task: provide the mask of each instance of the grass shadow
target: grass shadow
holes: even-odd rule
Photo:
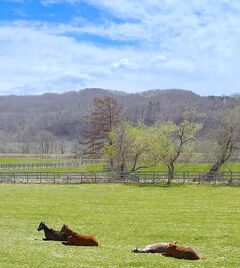
[[[143,183],[124,183],[123,185],[127,186],[136,187],[150,187],[165,188],[180,188],[185,187],[188,185],[181,183],[183,184],[159,184]]]

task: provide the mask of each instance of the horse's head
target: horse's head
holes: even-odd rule
[[[41,221],[37,230],[39,231],[43,230],[45,226],[45,222]]]
[[[61,229],[60,232],[65,232],[67,227],[67,226],[68,225],[64,224]]]
[[[61,232],[63,232],[67,234],[67,235],[71,235],[72,232],[73,234],[73,232],[69,227],[68,225],[64,224],[61,229]]]
[[[175,241],[171,242],[170,242],[167,248],[168,251],[175,250],[177,246],[176,244],[178,243]]]

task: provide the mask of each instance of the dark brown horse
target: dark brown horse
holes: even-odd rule
[[[51,228],[47,228],[49,227],[44,223],[46,222],[41,221],[37,230],[39,231],[43,230],[45,234],[45,238],[43,238],[43,240],[47,240],[62,241],[67,241],[67,235],[63,230],[63,226],[62,229],[59,231],[57,231]]]
[[[171,242],[166,250],[167,251],[161,254],[167,257],[173,257],[179,259],[196,260],[200,259],[200,258],[197,253],[192,247],[186,246],[177,246],[176,244],[172,243]]]
[[[67,235],[67,241],[62,242],[62,244],[66,245],[81,246],[98,246],[98,243],[95,237],[91,235],[87,235],[79,234],[70,229],[67,225],[64,225],[62,229]]]
[[[160,242],[159,243],[148,245],[142,249],[140,249],[136,248],[132,250],[132,252],[137,253],[162,253],[167,251],[165,250],[169,247],[170,243]],[[173,242],[171,243],[175,243],[177,242]]]

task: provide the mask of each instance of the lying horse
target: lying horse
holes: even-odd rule
[[[47,240],[62,241],[66,241],[67,239],[67,235],[63,230],[63,226],[62,229],[59,231],[57,231],[51,228],[48,228],[45,222],[41,221],[37,230],[39,231],[44,230],[45,235],[45,239],[44,237],[43,240]]]
[[[67,241],[62,242],[62,244],[66,245],[83,246],[98,246],[98,242],[97,242],[95,237],[90,235],[85,235],[79,234],[70,229],[67,225],[64,225],[62,229],[67,235]]]
[[[200,259],[200,258],[195,250],[191,247],[181,246],[177,246],[176,243],[170,243],[165,252],[162,253],[163,256],[169,257],[173,257],[179,259],[196,260]]]
[[[132,250],[132,252],[137,253],[161,253],[165,252],[168,247],[169,247],[170,243],[167,243],[162,242],[158,243],[149,245],[148,244],[145,248],[141,249],[136,248]],[[171,242],[174,243],[176,244],[176,242]]]

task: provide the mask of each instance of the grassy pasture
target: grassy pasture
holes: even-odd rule
[[[102,164],[85,164],[78,167],[54,167],[40,168],[42,167],[36,168],[8,168],[0,169],[0,172],[11,172],[9,173],[16,172],[42,172],[40,171],[49,172],[100,172],[104,171],[104,165]],[[209,168],[209,164],[205,163],[193,163],[195,164],[177,165],[175,171],[178,172],[207,172]],[[143,172],[141,173],[148,172],[167,172],[166,168],[161,165],[158,166],[149,168],[147,168],[139,169],[138,172]],[[230,169],[234,172],[240,172],[240,164],[238,163],[234,163]],[[225,172],[229,172],[229,171],[226,167],[222,167],[221,171]]]
[[[190,163],[182,164],[178,163],[180,164],[176,164],[175,169],[176,172],[207,172],[211,166],[211,164],[209,163]],[[158,172],[167,171],[166,167],[162,165],[159,165],[155,167],[145,168],[141,169],[141,171],[153,171]],[[240,163],[236,162],[234,163],[232,163],[228,164],[228,166],[232,171],[240,171]],[[221,171],[225,172],[229,172],[229,170],[226,166],[222,166]]]
[[[183,185],[177,186],[145,186],[110,184],[97,185],[93,184],[69,185],[24,185],[0,184],[0,267],[151,267],[179,267],[235,267],[240,267],[240,236],[239,232],[240,212],[240,187]],[[47,224],[54,228],[59,229],[63,223],[66,223],[76,231],[95,235],[101,244],[98,248],[70,247],[63,246],[60,242],[46,242],[41,240],[43,233],[36,230],[41,219],[45,219]],[[134,254],[129,251],[138,244],[139,247],[155,242],[177,240],[179,244],[194,246],[204,259],[197,261],[178,260],[161,256],[157,254]]]
[[[43,171],[48,172],[101,172],[105,169],[103,164],[85,164],[78,167],[56,167],[40,168],[42,167],[36,168],[18,168],[0,169],[0,171],[9,172],[39,172]],[[8,157],[0,156],[0,164],[29,164],[46,163],[69,162],[73,161],[74,162],[79,161],[75,159],[64,158],[60,159],[61,158],[46,158],[20,157]],[[210,163],[188,163],[184,164],[180,163],[175,165],[175,172],[204,172],[208,171],[211,165]],[[140,172],[165,172],[167,171],[166,167],[161,164],[156,166],[147,168],[143,168],[138,170]],[[228,163],[228,166],[224,165],[221,170],[224,172],[229,172],[229,167],[233,171],[240,172],[240,162],[236,162],[234,163]]]
[[[11,173],[16,172],[95,172],[102,171],[103,169],[103,165],[99,164],[91,164],[85,165],[84,163],[84,165],[77,167],[57,167],[39,168],[20,168],[0,169],[0,172],[7,172]]]
[[[52,158],[43,158],[25,157],[8,157],[0,156],[0,163],[3,164],[30,164],[43,163],[62,162],[71,161],[71,159]]]
[[[40,171],[49,172],[93,172],[102,171],[103,169],[103,165],[101,164],[84,164],[78,167],[54,167],[41,168],[43,167],[35,168],[18,168],[20,167],[12,168],[8,168],[0,169],[0,172],[11,172],[9,173],[16,172],[42,172]],[[65,158],[44,158],[22,157],[8,157],[0,156],[0,164],[14,164],[18,165],[21,164],[29,164],[54,163],[76,162],[80,160],[75,159]]]

